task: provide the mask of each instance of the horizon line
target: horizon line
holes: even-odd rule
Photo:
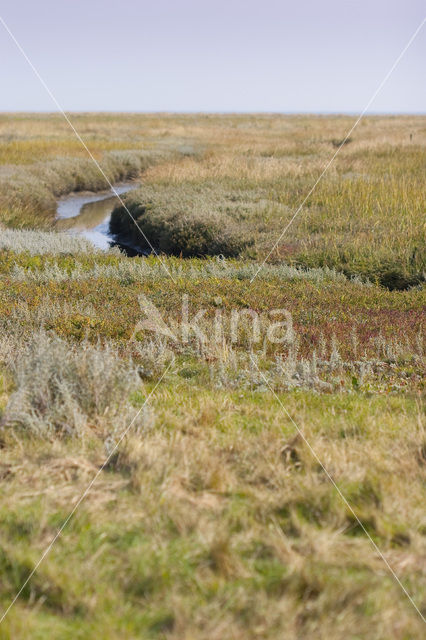
[[[150,115],[154,114],[159,115],[281,115],[342,116],[355,116],[359,115],[359,111],[352,111],[338,110],[334,111],[322,110],[315,111],[307,110],[272,111],[266,110],[241,111],[235,110],[163,110],[145,110],[85,109],[65,109],[68,113],[79,114],[101,114]],[[372,111],[366,112],[365,116],[426,116],[426,111]],[[24,109],[6,110],[0,109],[0,115],[19,114],[27,114],[60,115],[59,111],[39,109],[31,110]]]

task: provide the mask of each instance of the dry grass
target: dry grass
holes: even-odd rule
[[[350,117],[256,115],[252,116],[73,114],[72,120],[112,181],[137,175],[145,169],[146,192],[140,191],[139,207],[143,208],[151,201],[164,229],[172,228],[177,231],[157,242],[155,219],[153,223],[153,242],[166,251],[176,252],[176,243],[188,244],[186,254],[218,253],[227,248],[227,241],[213,242],[225,227],[230,237],[236,237],[233,227],[239,228],[243,243],[232,242],[232,249],[257,260],[267,255],[295,210],[303,199],[353,122]],[[310,267],[330,266],[348,274],[369,278],[391,288],[402,288],[423,282],[426,268],[423,184],[425,122],[423,117],[374,117],[364,118],[308,201],[302,213],[270,257],[271,262],[287,262]],[[56,196],[74,190],[103,188],[106,183],[77,146],[72,132],[58,116],[4,115],[0,117],[0,156],[6,161],[0,176],[0,216],[4,223],[14,226],[47,225],[51,219]],[[184,238],[181,227],[196,226],[196,232]],[[223,201],[219,209],[230,209],[217,217],[217,197]],[[234,199],[239,200],[243,214],[233,210]],[[184,159],[178,163],[176,152]]]
[[[109,188],[109,185],[120,181],[138,177],[146,167],[167,157],[166,152],[125,150],[127,151],[113,151],[106,154],[98,161],[103,173],[102,174],[90,158],[62,157],[26,165],[0,167],[0,222],[10,227],[51,227],[56,211],[58,197],[72,192],[89,190],[96,191]]]
[[[259,258],[266,255],[273,246],[281,231],[334,152],[336,140],[341,140],[353,122],[349,117],[163,115],[112,116],[75,116],[76,125],[94,140],[102,140],[108,123],[111,139],[124,144],[126,140],[145,148],[179,148],[185,153],[197,151],[193,157],[162,162],[148,169],[144,177],[147,193],[140,192],[140,205],[145,206],[149,200],[159,203],[159,209],[163,212],[164,188],[177,189],[176,197],[168,196],[166,210],[175,209],[176,216],[184,221],[192,217],[204,219],[216,208],[216,193],[225,193],[229,204],[236,196],[250,210],[243,219],[230,216],[225,222],[239,224],[244,236],[254,238],[256,246],[248,251],[249,256]],[[349,144],[345,145],[294,225],[270,257],[273,262],[289,261],[306,266],[331,266],[350,274],[359,274],[393,288],[401,288],[420,282],[425,266],[424,200],[422,196],[422,167],[424,163],[425,126],[423,117],[368,117],[362,121]],[[179,206],[182,192],[191,199],[183,215]],[[42,132],[48,125],[44,121],[36,124]],[[55,131],[59,125],[53,118],[50,125]]]
[[[57,638],[79,633],[87,637],[124,638],[140,637],[165,638],[321,638],[421,638],[422,622],[388,572],[352,516],[279,408],[265,393],[233,393],[196,388],[170,376],[156,396],[142,431],[129,437],[23,595],[6,620],[3,637],[36,637],[48,628]],[[307,394],[281,398],[418,604],[422,606],[426,586],[421,568],[426,553],[422,517],[424,500],[421,415],[415,401],[396,398],[346,398],[333,396],[321,401]],[[4,603],[12,595],[70,507],[103,460],[105,447],[86,437],[86,451],[57,440],[53,448],[17,432],[4,434],[2,495],[9,507],[2,511],[2,563]]]
[[[0,604],[5,608],[170,362],[164,379],[59,539],[0,627],[0,638],[76,638],[198,640],[392,638],[421,638],[424,625],[269,389],[273,388],[349,501],[356,514],[422,611],[426,613],[424,483],[426,456],[423,397],[425,374],[424,346],[425,286],[398,291],[421,278],[424,227],[421,185],[425,130],[424,117],[368,117],[356,130],[287,237],[252,284],[259,263],[353,122],[349,117],[72,114],[72,120],[113,180],[145,171],[142,189],[127,200],[164,234],[164,249],[177,229],[186,231],[177,241],[191,243],[188,226],[199,233],[190,252],[197,254],[205,233],[255,240],[237,249],[244,257],[224,260],[165,257],[171,280],[156,257],[127,259],[117,251],[95,252],[77,237],[43,231],[12,229],[0,231]],[[105,186],[58,115],[0,115],[0,218],[14,227],[49,225],[57,196],[70,190]],[[147,326],[134,330],[144,316],[139,301],[141,294],[153,302],[179,339],[155,336]],[[283,344],[270,344],[266,338],[272,309],[287,309],[293,322]],[[189,295],[189,316],[206,309],[198,329],[186,343],[179,335],[182,295]],[[243,312],[236,341],[230,340],[232,311]],[[260,340],[253,341],[250,308],[259,315]],[[223,318],[223,340],[216,340],[216,318]]]

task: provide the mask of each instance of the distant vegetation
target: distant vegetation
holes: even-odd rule
[[[16,167],[0,168],[0,222],[8,226],[17,227],[45,227],[52,224],[52,220],[55,216],[58,197],[75,191],[110,189],[108,181],[112,183],[137,177],[145,169],[160,158],[164,159],[165,155],[152,152],[138,151],[114,151],[107,154],[99,161],[107,180],[90,158],[59,158]]]
[[[126,202],[138,218],[138,223],[161,251],[192,256],[220,253],[259,259],[271,250],[285,225],[308,192],[331,153],[330,135],[332,130],[343,131],[343,119],[303,118],[278,118],[258,118],[255,129],[242,118],[238,120],[238,128],[230,130],[227,122],[213,120],[210,147],[204,155],[159,165],[148,171],[141,190],[127,195]],[[411,120],[402,118],[372,118],[363,123],[351,145],[342,149],[335,162],[308,200],[302,212],[270,256],[270,262],[282,262],[308,267],[329,266],[350,275],[359,275],[394,290],[422,283],[426,269],[425,200],[422,188],[426,158],[424,146],[410,142],[409,133]],[[143,242],[134,225],[129,227],[129,216],[119,208],[112,217],[113,229],[132,233],[135,241]],[[421,140],[423,135],[420,130],[415,139]]]
[[[421,188],[425,117],[369,117],[363,121],[253,282],[252,277],[352,123],[349,117],[273,116],[75,115],[71,118],[112,180],[140,178],[141,187],[125,196],[126,205],[161,256],[127,258],[116,248],[102,253],[81,237],[52,231],[56,197],[73,190],[103,189],[106,185],[58,116],[0,115],[0,290],[0,606],[5,609],[86,487],[111,452],[109,463],[1,625],[1,638],[144,638],[156,640],[274,640],[306,638],[421,639],[424,624],[365,535],[368,531],[422,612],[426,593],[423,565],[426,444],[424,425],[425,360],[424,207]],[[147,248],[122,206],[113,213],[112,229]],[[267,339],[273,310],[285,310],[288,320],[281,343]],[[283,408],[287,409],[353,508],[344,503]],[[141,300],[153,303],[171,334],[154,332]],[[189,322],[202,310],[197,327],[185,341],[181,332],[184,299]],[[241,318],[235,338],[231,338],[233,312]],[[253,314],[259,321],[259,338],[254,339]],[[133,419],[129,433],[113,451]]]
[[[138,218],[138,224],[158,251],[186,256],[221,254],[256,259],[266,256],[321,171],[352,122],[348,117],[271,116],[89,116],[77,115],[74,122],[112,182],[132,178],[146,170],[141,191],[127,195],[127,201]],[[424,123],[422,117],[365,117],[307,202],[303,210],[268,260],[308,267],[332,267],[348,275],[359,275],[390,288],[402,289],[423,282],[426,269],[423,174],[426,162]],[[53,217],[56,197],[71,191],[106,188],[105,181],[58,116],[21,117],[0,116],[0,137],[4,142],[0,158],[5,164],[0,169],[0,222],[15,226],[46,226]],[[113,229],[124,233],[145,247],[146,241],[119,209],[113,216]]]

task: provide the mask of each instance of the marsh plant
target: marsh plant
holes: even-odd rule
[[[93,245],[80,235],[75,235],[50,231],[10,229],[2,229],[0,233],[0,250],[18,252],[16,253],[26,252],[31,255],[58,254],[69,254],[73,255],[83,253],[94,252]]]
[[[112,213],[110,224],[111,233],[116,234],[144,250],[152,249],[146,238],[150,239],[157,251],[167,254],[188,257],[219,255],[230,257],[239,255],[246,248],[254,243],[254,237],[241,226],[240,222],[256,210],[258,198],[249,192],[238,192],[224,189],[213,184],[206,184],[199,186],[175,185],[171,186],[163,185],[156,187],[145,186],[125,198],[125,207],[119,205]]]
[[[104,154],[99,160],[100,170],[90,158],[58,157],[19,166],[0,166],[0,222],[12,227],[45,226],[55,215],[58,197],[77,191],[98,191],[110,188],[113,183],[138,177],[150,165],[170,157],[175,154],[160,151],[138,150],[115,150]]]
[[[259,266],[353,123],[353,118],[273,115],[72,114],[73,121],[111,180],[143,173],[142,188],[125,199],[167,255],[130,259],[117,250],[95,251],[80,237],[33,229],[52,224],[57,196],[70,190],[104,188],[105,184],[58,115],[0,114],[0,224],[18,227],[0,230],[0,604],[6,610],[75,505],[79,507],[1,624],[4,638],[55,637],[232,640],[424,638],[424,624],[411,602],[424,612],[424,522],[426,445],[422,399],[425,387],[424,329],[425,289],[420,276],[424,267],[424,117],[365,117],[260,272]],[[390,575],[377,546],[396,574]]]
[[[51,437],[58,433],[71,436],[82,435],[88,427],[102,431],[106,426],[111,433],[120,432],[135,412],[129,401],[130,395],[141,387],[137,367],[131,361],[120,358],[116,350],[108,345],[103,347],[86,344],[71,346],[58,337],[42,331],[17,352],[13,371],[16,388],[9,401],[3,420],[3,424],[16,424],[40,436]]]
[[[213,300],[215,308],[213,318],[208,319],[208,307],[191,309],[191,302],[188,294],[182,294],[180,315],[172,320],[172,328],[165,323],[158,308],[145,296],[138,297],[141,314],[145,317],[135,326],[132,337],[145,330],[164,335],[179,341],[183,344],[188,344],[191,338],[195,336],[199,342],[204,344],[213,343],[220,344],[224,341],[231,344],[239,343],[243,335],[248,344],[254,345],[267,342],[271,344],[287,344],[292,343],[294,339],[293,320],[290,312],[285,309],[272,309],[265,313],[259,314],[256,310],[248,308],[240,309],[226,309],[222,306],[223,302],[222,298],[218,296]]]
[[[355,330],[351,335],[351,354],[345,358],[341,355],[339,342],[334,334],[328,342],[321,334],[318,347],[312,346],[309,351],[301,351],[301,334],[295,329],[292,314],[287,309],[272,309],[267,312],[259,313],[253,309],[224,308],[220,296],[214,299],[214,310],[194,307],[187,294],[182,294],[181,311],[165,321],[159,309],[146,296],[138,296],[141,318],[136,324],[130,338],[130,343],[146,354],[147,350],[156,354],[156,360],[162,365],[168,352],[190,356],[196,361],[207,363],[212,384],[221,388],[286,389],[304,388],[320,391],[368,389],[369,383],[382,385],[391,366],[405,368],[413,374],[424,370],[423,338],[419,332],[411,342],[406,336],[405,341],[388,339],[381,335],[372,338],[369,352],[359,353],[359,340]],[[201,372],[190,368],[182,370],[182,376],[196,377]]]

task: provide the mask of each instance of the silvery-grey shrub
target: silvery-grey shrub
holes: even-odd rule
[[[12,395],[6,409],[3,423],[20,425],[38,435],[51,436],[59,432],[71,435],[81,435],[88,426],[106,425],[110,433],[116,433],[124,428],[136,411],[131,405],[129,397],[141,384],[137,367],[132,361],[121,359],[113,346],[94,346],[88,343],[72,346],[57,336],[40,331],[21,351],[14,366],[16,390]]]

